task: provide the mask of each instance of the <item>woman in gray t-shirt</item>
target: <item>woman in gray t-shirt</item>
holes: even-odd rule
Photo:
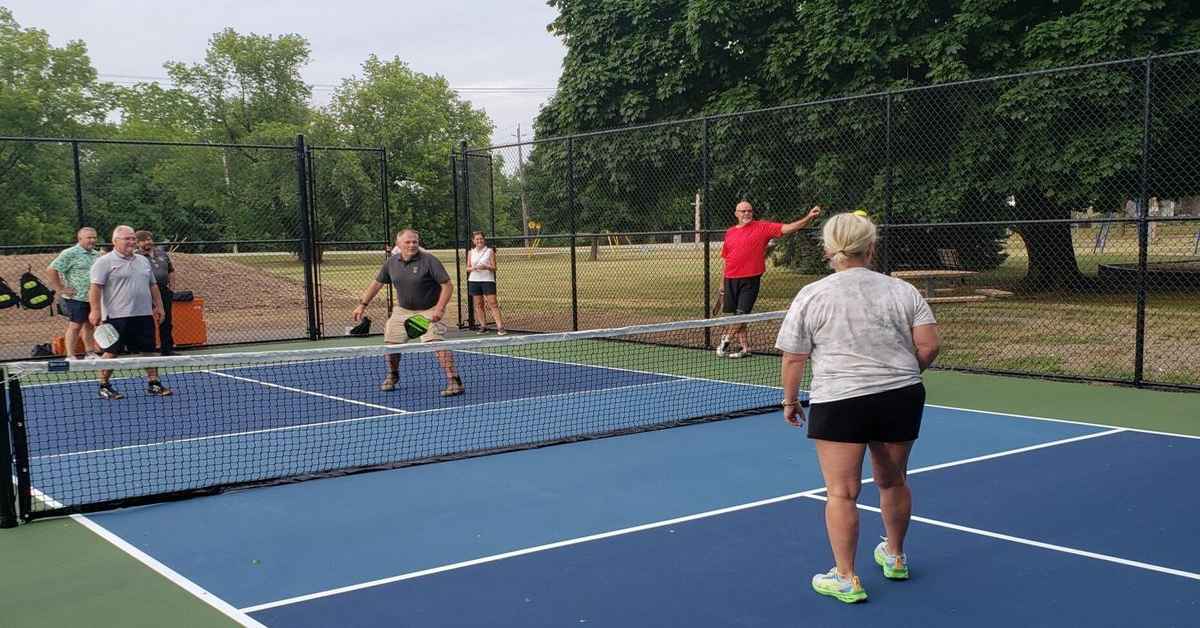
[[[812,374],[808,435],[815,443],[827,493],[826,525],[836,564],[829,572],[812,577],[813,589],[848,603],[867,599],[854,567],[859,525],[856,502],[861,486],[861,471],[866,449],[871,448],[874,483],[879,487],[883,522],[888,536],[875,548],[874,559],[888,579],[908,579],[909,571],[903,544],[911,513],[911,493],[906,482],[907,463],[913,443],[918,437],[925,395],[921,374],[937,356],[939,342],[936,322],[927,303],[911,284],[870,270],[877,234],[874,224],[864,216],[847,213],[834,216],[822,227],[825,256],[836,273],[804,287],[792,302],[775,344],[783,352],[782,375],[785,418],[796,427],[804,426],[805,414],[797,399],[805,367],[811,361]]]

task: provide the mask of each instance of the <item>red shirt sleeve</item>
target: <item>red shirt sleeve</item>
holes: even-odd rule
[[[783,223],[773,222],[763,222],[761,228],[766,237],[767,240],[777,238],[782,236]]]

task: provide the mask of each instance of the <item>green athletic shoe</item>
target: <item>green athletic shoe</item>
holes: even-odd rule
[[[908,564],[906,554],[892,555],[887,552],[886,536],[877,546],[874,551],[874,560],[882,569],[883,574],[886,578],[896,580],[905,580],[910,577]]]
[[[812,588],[819,594],[833,597],[845,603],[854,603],[864,601],[869,597],[862,586],[860,580],[856,575],[848,579],[840,577],[837,573],[836,566],[826,573],[814,575],[812,579]]]

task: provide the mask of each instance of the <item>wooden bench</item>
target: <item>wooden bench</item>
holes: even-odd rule
[[[1013,293],[1008,291],[991,288],[981,288],[975,290],[975,293],[990,298],[1004,298],[1013,296]]]

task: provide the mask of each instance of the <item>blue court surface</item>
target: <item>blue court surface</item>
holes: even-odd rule
[[[914,578],[904,582],[885,581],[869,555],[882,531],[872,484],[863,485],[858,568],[871,599],[853,607],[814,594],[808,579],[833,565],[823,523],[823,487],[811,442],[775,413],[470,459],[225,493],[217,496],[109,512],[87,517],[107,537],[246,626],[858,626],[869,622],[892,626],[1195,626],[1200,615],[1200,504],[1189,476],[1200,457],[1199,438],[930,406],[911,460],[914,516],[907,547]],[[236,413],[251,422],[212,430],[203,418],[232,411],[218,403],[196,407],[196,422],[84,435],[36,450],[34,476],[48,480],[101,463],[153,467],[199,454],[226,457],[269,439],[274,448],[339,435],[347,424],[362,441],[403,438],[406,421],[444,421],[476,409],[480,424],[514,425],[497,439],[520,439],[515,423],[528,415],[548,415],[550,400],[528,395],[444,400],[429,392],[345,396],[336,378],[312,382],[293,370],[256,368],[188,374],[177,389],[218,377],[259,404]],[[596,396],[596,409],[632,405],[634,397],[672,399],[673,411],[718,389],[730,398],[777,403],[779,389],[583,366],[548,365],[540,377],[557,377],[561,369],[590,369],[586,376],[561,379],[589,383],[565,394]],[[37,485],[53,498],[124,489],[90,485]],[[294,472],[299,462],[280,459],[264,472]],[[68,389],[90,394],[90,383],[63,383],[55,398]],[[299,404],[309,411],[303,418],[272,410]],[[425,443],[419,454],[435,453],[451,443]],[[45,424],[46,435],[70,427]],[[183,393],[160,403],[186,403]]]

